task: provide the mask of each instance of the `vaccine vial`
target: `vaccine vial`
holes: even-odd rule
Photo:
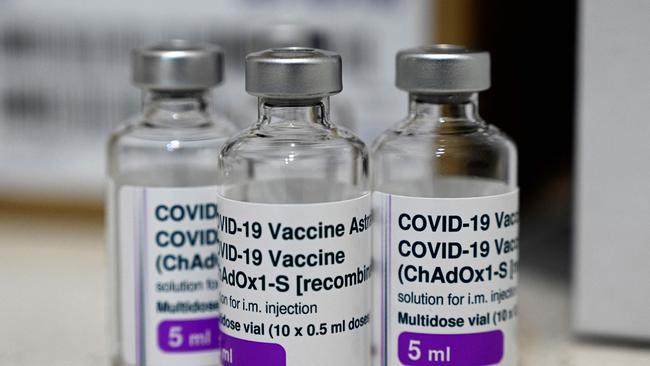
[[[495,127],[486,123],[478,114],[478,92],[490,88],[490,59],[488,53],[451,45],[436,45],[399,51],[396,58],[396,86],[410,94],[408,116],[377,139],[372,149],[374,226],[374,250],[377,270],[375,344],[379,350],[378,365],[517,365],[516,325],[517,321],[518,241],[519,222],[516,148],[513,142]]]
[[[217,47],[181,41],[172,41],[132,51],[132,82],[143,90],[143,111],[110,137],[108,169],[109,179],[107,211],[111,290],[112,365],[162,366],[167,365],[202,366],[218,365],[218,290],[216,205],[218,156],[225,139],[236,132],[230,122],[211,115],[211,89],[223,80],[223,54]]]
[[[368,188],[368,159],[366,147],[360,140],[329,119],[329,96],[341,92],[341,57],[335,53],[316,49],[291,47],[266,50],[246,56],[246,91],[259,98],[258,119],[253,125],[226,143],[220,155],[220,193],[218,197],[220,252],[222,365],[351,366],[370,365],[371,257],[371,199]]]

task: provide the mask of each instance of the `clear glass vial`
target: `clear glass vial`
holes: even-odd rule
[[[515,145],[505,134],[483,120],[478,113],[478,92],[490,88],[490,60],[489,53],[452,45],[435,45],[399,51],[396,58],[396,86],[410,94],[407,117],[378,137],[373,146],[371,157],[374,216],[374,258],[378,271],[375,284],[375,347],[379,351],[375,362],[381,366],[406,364],[420,365],[438,363],[514,365],[517,361],[516,326],[517,309],[516,294],[518,274],[518,223],[517,154]]]
[[[109,179],[107,203],[108,243],[111,290],[110,296],[111,354],[114,365],[163,365],[176,364],[203,366],[218,364],[215,336],[204,334],[215,333],[218,322],[214,309],[197,313],[161,311],[156,306],[186,302],[207,302],[218,299],[218,292],[205,286],[211,276],[204,270],[167,271],[156,268],[155,261],[171,256],[209,256],[209,239],[200,239],[201,249],[193,250],[177,232],[191,231],[203,235],[217,226],[205,208],[215,204],[219,151],[226,139],[236,132],[230,121],[213,116],[210,90],[223,81],[223,52],[214,46],[178,40],[132,50],[132,82],[143,90],[142,112],[111,136],[108,146],[108,173]],[[190,327],[204,335],[202,347],[189,347],[187,337],[201,337],[187,333]],[[194,324],[191,319],[198,317],[214,317],[212,324]],[[204,282],[201,289],[180,288],[183,281],[190,283]],[[189,212],[197,208],[201,213],[189,220]],[[156,289],[161,284],[168,286],[167,290]]]
[[[220,239],[232,249],[221,256],[221,298],[230,300],[222,307],[222,361],[224,365],[274,364],[292,366],[366,366],[370,365],[371,241],[370,233],[371,205],[369,190],[367,148],[357,137],[336,125],[330,118],[329,97],[342,89],[340,56],[332,52],[309,48],[290,47],[267,50],[249,54],[246,59],[246,91],[259,98],[259,118],[252,126],[226,142],[220,156],[220,195],[218,199],[220,218]],[[250,327],[265,325],[267,331],[251,332],[236,324],[246,324]]]

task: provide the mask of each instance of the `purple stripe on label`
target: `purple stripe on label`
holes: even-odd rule
[[[219,349],[219,317],[190,320],[170,320],[161,322],[158,327],[158,344],[159,348],[166,352],[188,352],[214,350]]]
[[[398,341],[398,355],[400,362],[404,365],[414,366],[437,365],[473,366],[496,364],[501,361],[504,351],[504,337],[501,331],[497,330],[488,332],[467,334],[427,334],[404,332],[400,334]]]
[[[249,341],[233,337],[222,332],[221,339],[221,360],[223,366],[286,366],[286,353],[283,347],[278,344]]]

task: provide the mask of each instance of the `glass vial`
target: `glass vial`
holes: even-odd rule
[[[225,140],[236,132],[230,122],[211,116],[210,90],[223,80],[223,54],[217,47],[181,41],[172,41],[132,51],[133,83],[144,91],[143,112],[111,136],[108,147],[109,153],[108,170],[109,180],[107,209],[111,289],[112,365],[162,366],[169,365],[199,366],[218,365],[218,291],[216,209],[218,154]]]
[[[266,50],[246,56],[246,91],[259,98],[259,117],[256,123],[226,143],[220,155],[219,235],[223,247],[221,253],[221,301],[222,365],[350,366],[369,365],[371,332],[369,327],[371,258],[371,200],[368,188],[368,159],[366,147],[359,139],[330,121],[328,97],[341,91],[341,60],[338,54],[317,49],[292,47]]]
[[[378,138],[372,149],[374,226],[374,258],[379,267],[375,293],[377,311],[375,341],[379,365],[425,365],[449,363],[468,365],[517,365],[516,331],[518,264],[518,222],[517,154],[515,144],[495,127],[486,123],[478,114],[478,93],[490,87],[490,61],[488,53],[450,45],[435,45],[400,51],[396,56],[396,86],[409,93],[409,108],[407,117]]]

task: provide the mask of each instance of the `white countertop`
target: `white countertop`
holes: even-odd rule
[[[96,214],[83,215],[67,214],[60,215],[53,211],[47,214],[24,211],[14,212],[0,211],[0,366],[71,366],[108,365],[105,307],[105,257],[102,219]],[[603,365],[650,366],[650,345],[629,345],[580,342],[571,337],[568,330],[569,322],[568,283],[549,280],[541,275],[524,270],[521,275],[520,295],[520,349],[521,365],[541,365],[586,366]]]

